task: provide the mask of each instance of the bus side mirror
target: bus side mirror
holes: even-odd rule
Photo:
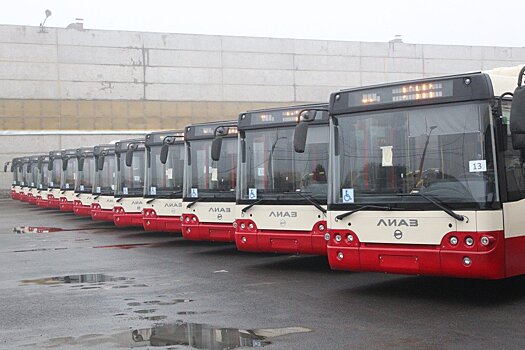
[[[219,161],[220,157],[221,150],[222,146],[222,137],[217,137],[213,140],[211,148],[211,157],[213,161]]]
[[[10,162],[8,161],[9,162],[5,162],[4,167],[4,172],[7,172],[8,166]]]
[[[133,155],[133,150],[129,149],[126,153],[125,163],[127,167],[130,167],[132,165]]]
[[[335,156],[339,156],[340,152],[339,145],[339,126],[336,126],[334,130],[334,154]]]
[[[79,171],[83,171],[84,163],[85,159],[84,157],[80,157],[79,159],[78,157],[78,169]]]
[[[62,170],[65,171],[67,170],[68,166],[68,158],[64,158],[63,161],[62,166]]]
[[[525,73],[525,67],[523,67],[520,72],[518,78],[518,87],[514,90],[513,97],[511,106],[510,119],[510,127],[512,140],[512,144],[514,149],[525,149],[525,87],[522,85],[523,77]]]
[[[168,155],[169,147],[169,145],[165,144],[163,144],[160,151],[160,161],[162,164],[166,164]]]
[[[102,171],[104,167],[105,157],[105,156],[101,154],[101,155],[98,156],[97,163],[97,169],[100,171]]]
[[[300,153],[304,153],[306,145],[307,134],[308,130],[308,124],[309,123],[301,121],[295,128],[293,144],[294,144],[294,148],[295,152]]]

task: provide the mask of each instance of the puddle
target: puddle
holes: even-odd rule
[[[114,277],[109,275],[103,274],[82,274],[78,275],[59,276],[36,279],[21,280],[20,282],[24,284],[48,285],[67,284],[95,283],[110,282],[123,281],[128,280],[134,278],[118,277]],[[98,287],[84,287],[80,289],[93,289]]]
[[[143,309],[141,310],[137,310],[133,311],[136,313],[143,314],[149,313],[153,313],[157,311],[157,309]]]
[[[18,226],[13,228],[13,232],[18,234],[22,234],[39,233],[37,234],[46,233],[58,232],[69,231],[81,231],[92,230],[107,229],[107,227],[102,227],[80,228],[71,228],[67,229],[55,227],[39,226]]]
[[[217,311],[180,311],[176,313],[178,314],[176,315],[193,315],[210,314],[217,313]]]
[[[129,306],[139,306],[142,304],[139,302],[131,302],[126,304]]]
[[[140,316],[139,319],[154,321],[158,321],[163,320],[167,318],[168,317],[163,315],[159,315],[157,316]]]
[[[62,247],[58,248],[38,248],[30,249],[18,250],[12,251],[15,253],[31,252],[48,251],[53,251],[66,250],[69,248],[65,247]]]
[[[90,346],[103,346],[107,348],[113,347],[110,344],[131,348],[138,347],[160,347],[181,345],[199,349],[234,349],[240,347],[261,347],[271,344],[270,339],[277,337],[291,334],[311,332],[311,329],[300,327],[292,327],[268,329],[243,329],[214,327],[210,325],[177,321],[178,322],[157,325],[151,328],[139,329],[107,335],[94,334],[84,335],[76,338],[70,337],[53,338],[44,343],[46,347],[75,346],[83,345]]]
[[[150,243],[136,243],[134,244],[125,244],[111,245],[95,246],[92,248],[104,248],[123,249],[131,249],[140,247],[145,246],[149,246],[152,244]]]
[[[159,305],[163,306],[168,305],[173,305],[181,303],[186,303],[193,302],[193,300],[189,299],[175,299],[171,301],[156,301],[158,300],[150,301],[145,301],[144,304],[153,305]]]

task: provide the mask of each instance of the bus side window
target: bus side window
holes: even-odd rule
[[[507,148],[504,153],[505,163],[505,171],[507,186],[507,197],[509,201],[517,201],[525,198],[525,171],[524,166],[525,154],[522,154],[522,150],[516,150],[512,148],[512,144],[510,132],[509,115],[510,117],[510,101],[503,101],[502,109],[507,131]]]

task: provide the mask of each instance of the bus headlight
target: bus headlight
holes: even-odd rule
[[[338,252],[337,255],[337,259],[341,260],[345,257],[344,256],[342,252]]]
[[[245,229],[246,227],[245,223],[241,223],[240,226],[241,229]]]
[[[486,236],[482,236],[480,240],[481,244],[485,246],[487,246],[490,242],[489,238]]]
[[[335,237],[335,241],[337,242],[341,242],[342,238],[340,234],[336,234]]]
[[[458,238],[454,236],[450,237],[449,241],[451,245],[457,245],[458,243]]]
[[[474,243],[474,239],[471,237],[469,236],[465,238],[465,244],[468,246],[472,246]]]
[[[469,266],[472,264],[472,260],[468,257],[464,257],[463,260],[463,264],[468,267]]]
[[[347,241],[349,242],[353,242],[354,238],[352,234],[348,234],[347,237]]]
[[[325,229],[325,226],[322,224],[319,225],[319,230],[322,231],[326,230]]]
[[[324,238],[327,242],[330,238],[330,234],[329,233],[325,233]]]
[[[247,226],[251,229],[255,228],[254,227],[253,223],[251,223]]]
[[[247,240],[245,236],[242,236],[241,238],[241,242],[244,243],[246,243]]]

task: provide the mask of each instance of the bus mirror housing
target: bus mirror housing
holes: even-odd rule
[[[221,150],[222,146],[222,137],[217,137],[213,140],[211,148],[211,157],[213,161],[219,161],[220,157]]]
[[[78,169],[79,171],[83,171],[85,158],[83,157],[79,157],[78,160]]]
[[[169,150],[169,145],[167,144],[163,144],[160,151],[160,161],[162,164],[166,164]]]
[[[5,162],[4,167],[4,172],[7,172],[8,167],[10,162],[8,161],[9,162]],[[11,168],[12,170],[12,167]]]
[[[132,149],[128,149],[126,153],[125,163],[127,167],[130,167],[132,165],[133,155],[133,151]]]
[[[98,157],[97,162],[97,169],[100,171],[102,171],[104,167],[105,157],[105,155],[104,154],[100,154]]]
[[[306,145],[307,134],[308,130],[308,126],[307,122],[303,121],[301,121],[295,128],[293,144],[294,144],[294,148],[295,152],[300,153],[304,153]]]
[[[68,159],[67,157],[63,159],[62,168],[63,171],[66,171],[68,166]]]
[[[512,144],[514,149],[525,149],[525,87],[522,85],[525,72],[525,65],[521,70],[518,77],[518,85],[514,92],[511,106],[510,119],[510,127],[512,139]]]

